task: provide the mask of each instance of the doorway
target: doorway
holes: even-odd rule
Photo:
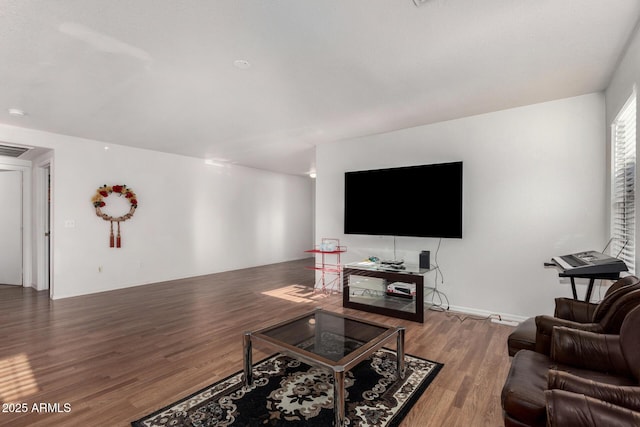
[[[5,278],[1,282],[10,281],[12,286],[31,286],[33,274],[32,270],[33,260],[31,236],[32,225],[31,208],[31,174],[32,170],[30,161],[14,158],[0,156],[0,175],[4,183],[10,187],[3,188],[2,196],[8,200],[0,202],[0,215],[15,218],[17,215],[20,219],[12,219],[12,232],[6,232],[2,238],[3,245],[0,249],[0,256],[14,260],[7,263],[7,267],[3,267]],[[10,239],[8,244],[4,244],[4,238]],[[16,258],[20,260],[19,264],[15,263]],[[19,273],[14,272],[19,267]]]
[[[52,256],[53,237],[49,232],[52,219],[51,215],[53,202],[53,150],[36,148],[29,151],[33,155],[20,159],[12,157],[0,156],[0,171],[17,172],[20,176],[20,202],[16,197],[10,202],[5,203],[0,200],[0,212],[4,206],[13,204],[20,207],[20,242],[4,245],[4,238],[0,238],[5,248],[12,248],[14,253],[21,258],[20,281],[11,280],[19,286],[32,287],[38,291],[49,290],[49,296],[53,297]],[[4,257],[4,253],[0,252],[0,257]]]

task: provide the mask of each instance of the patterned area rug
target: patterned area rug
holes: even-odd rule
[[[237,373],[158,411],[132,423],[132,427],[171,426],[199,427],[212,426],[274,426],[325,427],[333,425],[333,376],[330,371],[310,366],[289,357],[277,354],[254,365],[254,383],[250,389],[243,388],[243,372]],[[383,349],[345,374],[347,425],[352,426],[397,426],[444,365],[406,354],[405,380],[396,381],[396,360],[395,351]]]

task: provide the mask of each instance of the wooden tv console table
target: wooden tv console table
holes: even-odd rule
[[[424,276],[431,269],[421,269],[416,266],[409,266],[404,270],[398,270],[372,263],[363,262],[346,264],[343,270],[343,307],[355,309],[423,323],[425,306],[424,299],[425,294],[424,281]],[[415,290],[414,295],[392,294],[388,293],[388,285],[395,285],[401,288]]]

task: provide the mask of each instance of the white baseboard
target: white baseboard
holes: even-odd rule
[[[520,322],[515,321],[511,320],[506,320],[497,318],[493,318],[492,317],[491,322],[494,323],[511,326],[518,326]]]

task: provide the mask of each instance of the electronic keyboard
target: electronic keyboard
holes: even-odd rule
[[[562,270],[563,276],[605,275],[619,273],[623,271],[628,271],[626,264],[620,259],[601,253],[594,251],[586,251],[578,253],[554,257],[552,258],[552,262]]]

